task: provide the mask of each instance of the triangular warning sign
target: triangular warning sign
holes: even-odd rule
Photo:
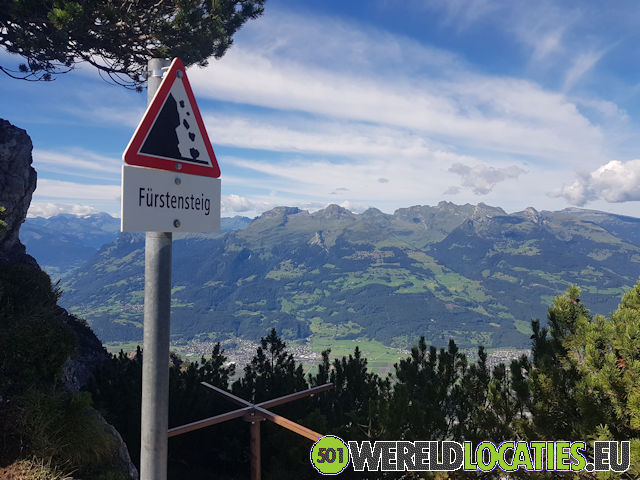
[[[192,91],[182,62],[179,58],[175,58],[150,104],[123,155],[124,162],[128,164],[216,178],[220,176],[220,170]]]

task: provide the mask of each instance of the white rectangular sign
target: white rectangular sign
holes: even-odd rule
[[[220,226],[221,179],[185,174],[150,168],[122,165],[122,186],[121,231],[128,232],[156,231],[161,232],[219,232]]]

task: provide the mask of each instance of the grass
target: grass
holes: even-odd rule
[[[255,280],[257,276],[254,274],[244,278],[243,278],[237,281],[236,284],[239,286],[241,286],[246,283],[249,283]]]
[[[616,295],[623,296],[625,292],[626,292],[632,288],[631,286],[625,286],[609,288],[598,288],[594,286],[584,286],[580,285],[582,290],[592,294]]]
[[[65,473],[58,467],[51,465],[51,463],[35,457],[33,459],[27,460],[19,460],[4,468],[0,468],[0,478],[6,479],[25,480],[73,480],[71,473]]]
[[[116,455],[119,447],[116,439],[105,425],[104,421],[94,409],[90,408],[91,396],[85,392],[75,395],[59,392],[43,392],[34,390],[26,393],[20,397],[19,404],[23,414],[23,423],[22,432],[26,435],[31,453],[37,458],[50,459],[52,464],[78,470],[84,479],[92,473],[107,472],[113,469],[112,462]]]
[[[599,261],[603,261],[607,259],[612,256],[615,252],[605,249],[597,249],[586,255],[589,257],[595,260]]]
[[[537,240],[528,240],[523,243],[514,247],[508,246],[502,246],[500,253],[512,255],[517,255],[532,256],[539,255],[541,250],[536,246]]]
[[[519,281],[516,277],[511,276],[502,272],[496,272],[490,277],[499,280],[507,281],[507,282],[515,284]]]
[[[423,252],[409,252],[409,257],[418,262],[415,266],[419,266],[426,270],[430,271],[435,280],[425,284],[437,298],[448,301],[457,296],[463,296],[477,302],[485,302],[493,299],[486,292],[480,281],[471,280],[459,274],[453,272],[441,265],[433,258]],[[446,295],[438,286],[443,286],[450,295]]]
[[[521,320],[514,320],[514,325],[515,327],[519,332],[529,336],[530,335],[532,334],[531,326],[530,322],[528,322]]]
[[[349,272],[348,276],[344,279],[342,289],[346,290],[364,287],[368,285],[377,284],[392,287],[399,287],[408,281],[415,279],[408,270],[399,268],[380,268],[370,267],[364,272]]]
[[[291,260],[286,260],[281,262],[278,269],[272,270],[266,274],[265,278],[277,280],[288,280],[297,279],[302,277],[306,271],[305,265],[294,265]]]
[[[311,329],[313,333],[311,340],[311,348],[314,353],[320,353],[327,349],[331,349],[330,359],[339,358],[352,354],[357,346],[367,360],[369,368],[377,373],[384,374],[392,369],[393,364],[406,357],[408,353],[397,348],[387,346],[378,341],[369,339],[365,337],[360,337],[353,339],[343,339],[339,337],[351,333],[359,333],[362,327],[352,322],[340,325],[325,324],[319,317],[314,317],[311,322]]]
[[[545,272],[541,270],[533,269],[529,269],[522,267],[517,267],[515,266],[511,268],[515,272],[524,272],[525,275],[534,275],[546,281],[550,284],[555,288],[559,289],[566,289],[571,282],[566,280],[570,273],[571,272],[563,272],[553,273]]]
[[[128,353],[136,350],[136,348],[138,345],[142,346],[142,339],[138,342],[108,342],[103,344],[109,353],[114,354],[118,354],[122,349],[126,353]]]

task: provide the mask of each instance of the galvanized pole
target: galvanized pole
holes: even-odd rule
[[[169,355],[172,240],[172,232],[147,232],[145,251],[144,341],[142,385],[140,480],[166,480],[167,474]],[[161,82],[163,73],[162,68],[170,66],[170,61],[163,59],[151,59],[148,63],[148,103],[150,103]]]

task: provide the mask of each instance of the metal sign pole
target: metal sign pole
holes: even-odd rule
[[[147,232],[145,247],[144,337],[142,389],[140,480],[165,480],[167,476],[167,452],[169,365],[170,302],[171,294],[172,232]],[[151,59],[148,63],[148,103],[150,103],[162,80],[163,68],[170,66],[170,61],[163,59]]]

